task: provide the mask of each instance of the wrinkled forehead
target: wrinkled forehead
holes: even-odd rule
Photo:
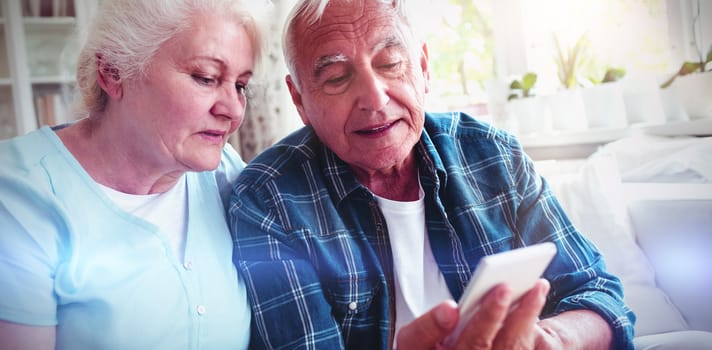
[[[297,34],[295,39],[305,38],[309,38],[333,31],[340,31],[344,33],[354,32],[355,33],[370,31],[372,26],[396,22],[399,18],[392,4],[376,0],[331,0],[327,5],[322,12],[315,11],[303,13],[293,28]]]
[[[366,9],[368,6],[379,5],[385,8],[397,9],[396,12],[402,12],[403,9],[402,2],[398,0],[302,0],[294,8],[295,13],[289,16],[294,20],[298,18],[311,25],[315,23],[321,19],[327,8],[331,11],[351,12]]]
[[[303,57],[316,55],[317,56],[329,51],[333,54],[351,55],[355,53],[347,50],[375,50],[385,45],[389,45],[406,40],[405,29],[401,19],[391,4],[374,0],[354,1],[333,1],[326,7],[322,16],[313,23],[309,23],[308,16],[295,24],[292,35],[298,55]]]

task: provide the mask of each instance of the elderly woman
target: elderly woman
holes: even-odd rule
[[[0,349],[229,349],[247,348],[251,315],[243,282],[231,261],[232,245],[225,218],[225,200],[230,191],[229,183],[245,165],[227,141],[243,120],[246,103],[246,90],[264,49],[261,25],[251,8],[255,0],[104,0],[79,57],[77,80],[86,117],[70,125],[46,127],[0,144],[0,337]]]

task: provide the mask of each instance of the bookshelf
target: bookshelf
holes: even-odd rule
[[[74,117],[71,109],[73,98],[75,63],[79,48],[76,38],[76,31],[87,26],[91,15],[98,5],[98,0],[0,0],[0,140],[27,133],[45,124],[51,125],[71,121]]]

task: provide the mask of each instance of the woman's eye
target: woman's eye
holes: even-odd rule
[[[193,75],[193,79],[197,81],[199,83],[205,85],[215,85],[217,82],[217,80],[211,77],[209,77],[198,75]]]
[[[240,95],[246,95],[247,91],[247,84],[237,83],[235,84],[236,90]]]

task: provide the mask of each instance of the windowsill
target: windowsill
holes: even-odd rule
[[[655,124],[635,124],[624,128],[598,129],[592,129],[576,131],[558,131],[520,136],[518,137],[527,154],[534,160],[557,159],[575,159],[584,158],[596,151],[598,147],[621,138],[636,135],[674,136],[712,136],[712,118],[706,118],[687,121],[678,121]]]

